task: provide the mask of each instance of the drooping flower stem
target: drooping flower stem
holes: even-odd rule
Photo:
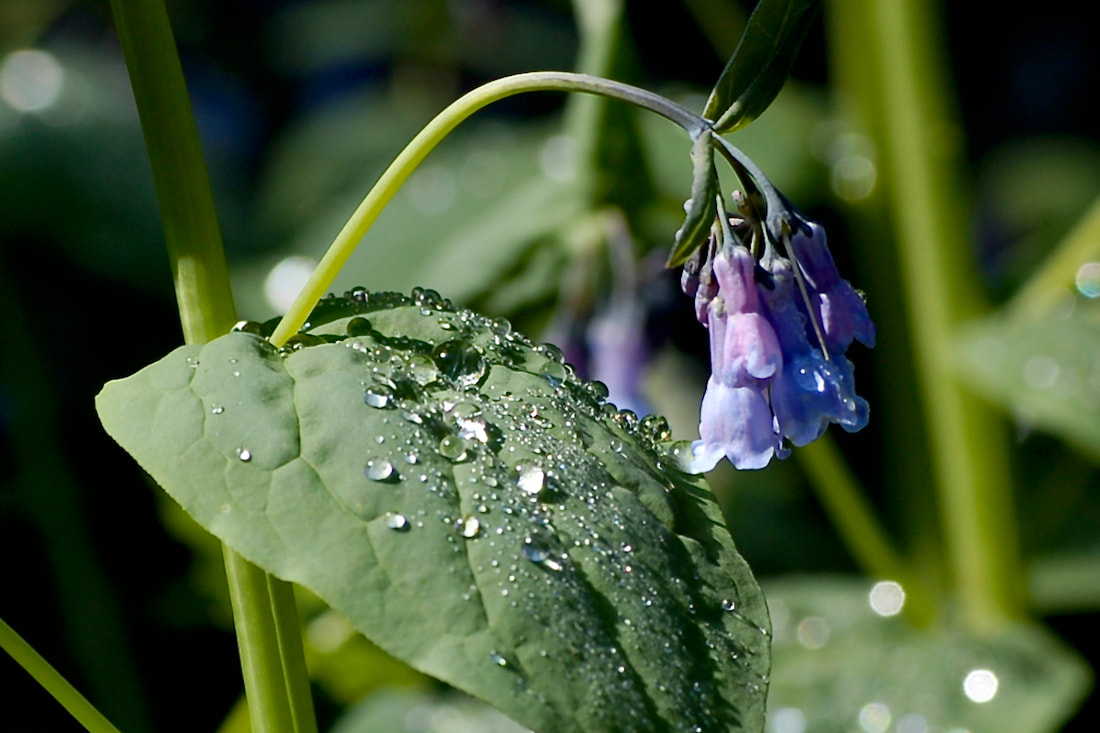
[[[884,181],[891,201],[923,411],[926,421],[948,572],[964,622],[975,630],[995,630],[1005,619],[1022,615],[1023,596],[1005,432],[988,408],[963,391],[950,368],[954,329],[960,322],[981,310],[961,209],[962,195],[953,177],[941,131],[954,128],[946,115],[946,84],[937,72],[946,67],[935,58],[929,42],[938,37],[932,30],[926,4],[912,1],[838,0],[847,17],[860,19],[849,30],[864,37],[834,39],[839,44],[854,42],[870,56],[860,62],[880,74],[876,83],[861,87],[877,127],[876,136],[888,178]]]
[[[601,78],[569,72],[548,71],[519,74],[490,82],[467,93],[439,113],[400,153],[381,176],[342,229],[270,338],[275,345],[281,345],[302,327],[313,307],[329,288],[336,275],[381,212],[411,174],[434,148],[463,121],[479,110],[499,100],[525,92],[548,91],[575,92],[598,95],[628,102],[661,115],[683,128],[694,139],[708,130],[708,123],[692,111],[666,98],[643,89]]]
[[[189,343],[204,343],[229,331],[236,317],[222,242],[204,160],[165,5],[157,0],[112,0],[112,9],[145,136],[173,273],[184,338]],[[223,546],[253,730],[298,733],[316,731],[296,608],[290,586],[249,563],[227,546]]]

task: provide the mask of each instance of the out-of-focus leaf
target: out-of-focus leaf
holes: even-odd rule
[[[379,690],[348,710],[336,723],[329,733],[524,733],[528,730],[481,702],[458,693],[411,689],[403,690]]]
[[[1061,551],[1036,558],[1031,564],[1028,585],[1033,606],[1044,613],[1094,612],[1100,609],[1100,547],[1094,547],[1089,550]]]
[[[717,132],[728,132],[748,124],[755,119],[769,106],[785,83],[802,44],[820,8],[820,0],[760,0],[752,14],[736,51],[724,69],[705,105],[703,116],[714,121]]]
[[[691,194],[684,223],[676,233],[674,246],[666,263],[666,267],[675,267],[681,265],[701,246],[705,243],[717,215],[717,194],[718,178],[714,163],[714,144],[710,134],[703,134],[693,144],[691,152],[693,175]]]
[[[534,347],[502,321],[489,321],[421,290],[412,297],[361,292],[323,301],[311,317],[312,330],[283,353],[252,333],[232,333],[203,346],[184,346],[133,376],[107,385],[96,402],[105,427],[200,524],[268,572],[310,588],[383,649],[414,667],[486,700],[514,719],[537,730],[572,731],[760,730],[771,639],[763,596],[725,529],[722,516],[703,480],[674,471],[663,420],[619,413],[603,400],[607,388],[578,381],[553,347]]]
[[[886,617],[875,614],[869,601],[870,582],[843,578],[810,578],[777,582],[767,589],[774,622],[774,665],[768,715],[778,731],[783,720],[806,733],[831,733],[854,730],[929,730],[1012,731],[1016,733],[1044,733],[1055,730],[1070,717],[1092,684],[1090,670],[1079,657],[1046,631],[1032,626],[1015,627],[994,637],[978,638],[958,632],[915,630],[900,616]]]
[[[970,325],[960,335],[957,351],[961,373],[974,390],[1004,407],[1026,423],[1051,431],[1100,460],[1100,322],[1084,311],[1097,310],[1083,303],[1067,316],[1055,316],[1036,322],[1016,322],[1002,316],[994,316]]]
[[[549,128],[485,124],[456,131],[413,175],[386,208],[340,275],[335,287],[344,289],[359,283],[403,289],[419,285],[443,290],[464,301],[495,288],[500,278],[534,244],[582,212],[584,192],[561,163],[568,160],[567,139],[547,133]],[[284,252],[319,258],[380,173],[417,125],[408,122],[412,111],[387,119],[376,102],[372,107],[333,113],[326,123],[317,118],[287,141],[269,172],[263,209],[267,227],[281,236],[296,232],[286,240]],[[263,298],[263,283],[268,271],[255,262],[238,286],[240,309],[253,315],[271,312]],[[399,136],[390,133],[382,150],[374,143],[346,149],[351,129],[406,130]]]

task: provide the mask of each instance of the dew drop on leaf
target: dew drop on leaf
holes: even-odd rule
[[[395,470],[394,466],[389,460],[382,458],[373,458],[368,461],[366,465],[365,472],[366,477],[374,481],[385,481],[394,476]]]
[[[480,520],[473,516],[468,516],[459,521],[461,535],[468,539],[472,539],[478,536],[481,530]]]
[[[349,337],[357,337],[366,336],[370,334],[372,330],[372,325],[368,319],[361,317],[356,317],[349,320],[346,327],[346,332]]]
[[[390,512],[385,515],[385,523],[388,528],[397,531],[405,531],[409,529],[409,521],[404,515]]]
[[[389,406],[393,398],[393,391],[390,387],[380,384],[376,384],[367,388],[364,394],[364,403],[372,407],[383,408]]]
[[[243,462],[250,462],[253,456],[250,450],[246,449],[239,449],[237,453],[239,460]]]
[[[475,346],[465,341],[459,340],[453,340],[439,344],[432,350],[431,355],[440,372],[461,386],[470,386],[479,382],[486,375],[487,366],[484,358]]]
[[[520,463],[516,468],[519,474],[517,479],[517,483],[520,489],[525,493],[532,496],[536,496],[543,491],[545,484],[545,473],[541,467],[536,464],[526,463]]]
[[[467,453],[465,441],[458,437],[453,435],[447,435],[440,442],[437,450],[440,455],[453,462],[461,462],[467,457]]]

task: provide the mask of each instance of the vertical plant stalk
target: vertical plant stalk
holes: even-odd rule
[[[225,257],[204,159],[166,9],[160,0],[112,0],[112,9],[135,96],[148,151],[170,259],[183,331],[186,343],[204,343],[229,331],[236,317]],[[253,730],[280,732],[316,731],[309,690],[297,612],[289,584],[271,577],[223,545]]]
[[[975,631],[993,631],[1006,619],[1023,615],[1023,589],[1008,454],[1003,428],[988,408],[963,390],[950,368],[954,329],[980,311],[979,285],[966,236],[961,194],[953,175],[950,136],[955,124],[944,111],[950,109],[945,81],[937,71],[943,67],[929,43],[936,37],[925,3],[912,0],[859,0],[870,37],[863,46],[871,52],[865,62],[878,67],[882,79],[872,104],[881,123],[879,147],[884,159],[896,231],[923,409],[927,424],[948,567],[964,622]]]
[[[113,725],[93,706],[39,654],[8,625],[0,618],[0,648],[9,653],[16,662],[22,667],[90,733],[118,733],[118,729]]]

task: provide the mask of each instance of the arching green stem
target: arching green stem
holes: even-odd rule
[[[680,126],[694,139],[710,128],[707,121],[688,109],[657,94],[625,84],[583,74],[550,71],[519,74],[490,82],[464,95],[442,111],[404,148],[382,175],[337,236],[308,281],[269,339],[279,347],[302,327],[313,307],[329,288],[336,275],[377,217],[411,174],[443,138],[474,113],[494,102],[522,93],[540,91],[560,91],[593,94],[622,100],[655,112]]]

